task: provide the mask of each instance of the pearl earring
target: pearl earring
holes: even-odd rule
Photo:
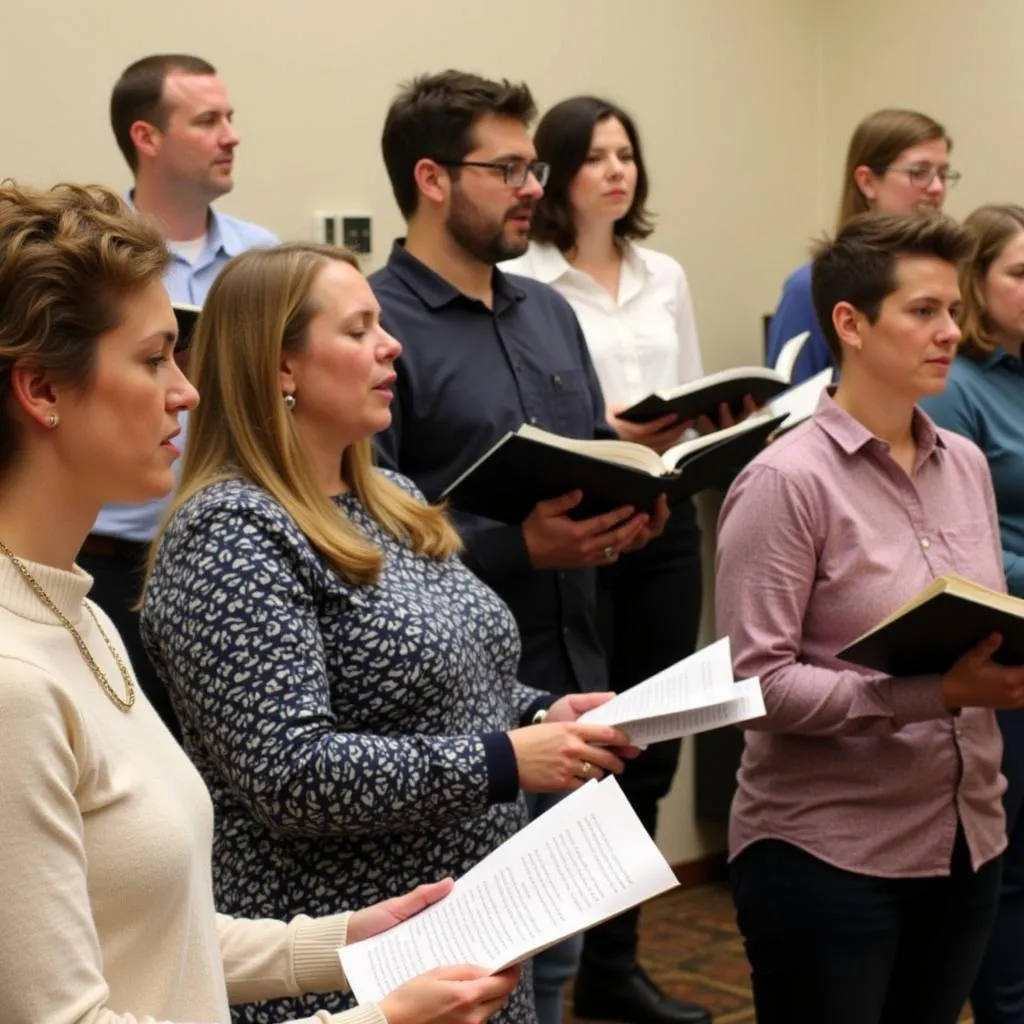
[[[48,425],[51,429],[56,428],[59,423],[59,418],[58,413],[52,412],[48,414],[47,421]]]
[[[284,404],[289,411],[293,411],[297,404],[295,396],[292,394],[286,394],[282,396]]]

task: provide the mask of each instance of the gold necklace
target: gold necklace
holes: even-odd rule
[[[120,656],[89,605],[85,605],[119,670],[126,689],[126,698],[122,698],[112,687],[107,677],[96,662],[77,629],[60,610],[18,557],[0,540],[0,552],[8,558],[43,604],[54,614],[62,626],[70,633],[86,663],[108,697],[120,711],[128,713],[134,705],[136,700],[135,684],[129,669]]]

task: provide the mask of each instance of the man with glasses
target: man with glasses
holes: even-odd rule
[[[547,285],[499,272],[495,265],[525,252],[534,204],[542,194],[549,167],[538,162],[527,128],[536,111],[528,88],[455,71],[418,78],[403,89],[387,113],[382,142],[384,159],[398,205],[408,224],[407,237],[395,243],[386,267],[370,277],[387,329],[402,343],[391,428],[377,439],[382,461],[414,480],[431,501],[505,434],[528,422],[563,435],[581,438],[615,437],[604,419],[604,403],[579,325],[568,303]],[[607,689],[607,667],[596,627],[596,567],[644,544],[664,527],[665,509],[650,517],[625,509],[577,522],[567,515],[580,496],[569,495],[539,504],[523,524],[511,526],[456,511],[454,517],[465,544],[465,563],[507,602],[518,622],[523,645],[518,677],[524,682],[559,694]],[[538,957],[533,968],[540,1024],[558,1024],[562,1016],[562,988],[575,969],[580,949],[578,938]],[[530,795],[531,815],[547,810],[556,797]],[[592,774],[589,764],[580,764],[581,780]]]

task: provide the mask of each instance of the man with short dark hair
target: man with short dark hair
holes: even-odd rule
[[[614,438],[604,418],[604,403],[580,327],[568,303],[546,284],[500,273],[495,264],[525,252],[534,203],[542,195],[549,168],[538,161],[527,128],[536,111],[527,87],[456,71],[418,78],[403,89],[388,112],[381,143],[395,197],[408,223],[407,238],[396,242],[386,267],[370,277],[389,329],[402,343],[391,429],[377,439],[382,460],[415,480],[431,501],[503,435],[527,422],[576,438]],[[668,513],[663,501],[650,516],[625,508],[581,521],[569,516],[581,495],[572,494],[539,504],[521,525],[507,525],[454,510],[468,565],[509,604],[524,640],[519,672],[522,681],[561,693],[606,689],[607,667],[596,624],[596,568],[642,546],[663,529]],[[578,939],[539,956],[533,967],[540,1024],[557,1024],[562,1018],[562,986],[575,969],[579,953]],[[652,991],[635,1024],[702,1024],[710,1019],[702,1008],[670,999],[643,978]],[[530,799],[532,815],[540,814],[554,801]],[[580,778],[587,779],[591,766],[581,763]]]
[[[233,111],[226,91],[213,66],[201,58],[180,54],[148,56],[128,66],[114,86],[109,112],[116,141],[136,180],[128,198],[135,208],[160,221],[173,259],[163,281],[173,302],[200,306],[213,282],[228,260],[250,247],[276,244],[277,238],[266,229],[215,211],[210,204],[233,188],[233,161],[239,137],[232,125]],[[139,635],[136,604],[140,595],[141,575],[147,553],[167,503],[165,499],[138,505],[113,505],[104,507],[77,560],[96,579],[90,596],[111,616],[125,641],[142,688],[175,736],[181,736],[167,693],[149,663]],[[187,416],[180,417],[182,432],[175,444],[183,447]]]

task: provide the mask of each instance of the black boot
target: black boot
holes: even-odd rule
[[[678,999],[664,992],[653,982],[638,964],[627,973],[594,969],[581,965],[574,987],[574,1014],[578,1019],[622,1022],[626,1024],[712,1024],[711,1012],[698,1004]]]

